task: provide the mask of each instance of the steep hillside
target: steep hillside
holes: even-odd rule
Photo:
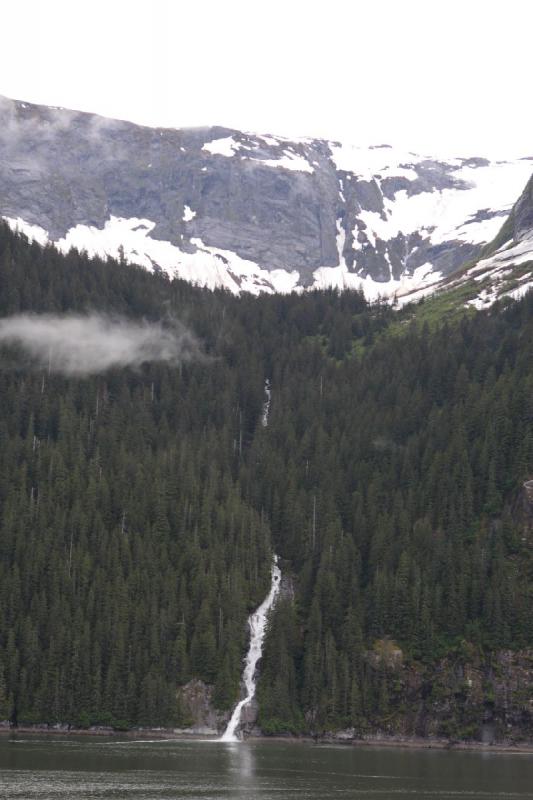
[[[533,295],[497,311],[471,312],[454,325],[405,323],[402,336],[385,335],[404,318],[384,304],[369,306],[360,293],[327,291],[256,297],[209,291],[141,269],[31,244],[0,224],[0,722],[128,726],[188,724],[190,694],[226,712],[238,701],[247,616],[267,595],[272,552],[277,553],[285,587],[270,624],[258,682],[259,722],[264,732],[385,732],[462,738],[531,738],[533,734],[533,513],[530,482],[533,477]],[[149,333],[161,346],[132,358]],[[268,426],[264,425],[266,380],[269,386]]]
[[[0,214],[43,243],[51,240],[63,251],[73,246],[99,255],[110,255],[207,286],[225,286],[232,291],[269,292],[312,286],[363,287],[368,298],[399,293],[437,281],[480,252],[481,247],[492,240],[533,169],[532,159],[493,163],[482,157],[443,158],[398,151],[385,145],[363,149],[323,140],[289,140],[281,137],[217,128],[175,130],[150,128],[62,109],[39,106],[0,99]]]
[[[497,235],[482,251],[478,258],[469,262],[458,271],[434,284],[431,292],[440,296],[429,302],[434,305],[453,304],[481,309],[490,307],[496,300],[518,299],[533,287],[533,177],[531,177],[526,186]],[[406,292],[397,299],[403,305],[430,293],[427,289]]]

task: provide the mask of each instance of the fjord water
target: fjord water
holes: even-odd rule
[[[344,800],[397,800],[401,797],[446,800],[490,800],[494,798],[533,798],[533,755],[361,748],[275,741],[251,741],[236,743],[189,741],[125,741],[87,737],[0,736],[0,799],[5,800],[98,800],[102,798],[132,798],[136,800],[233,800],[328,800],[335,797]]]

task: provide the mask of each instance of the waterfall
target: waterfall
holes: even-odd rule
[[[271,391],[270,380],[267,378],[265,381],[264,389],[265,395],[265,400],[263,406],[262,426],[268,427],[271,398]]]
[[[255,612],[250,615],[248,622],[250,633],[250,639],[249,648],[246,656],[243,677],[243,681],[246,691],[246,695],[237,705],[234,710],[224,733],[219,741],[231,742],[238,741],[237,731],[240,725],[242,711],[245,706],[250,703],[255,695],[256,687],[256,666],[262,655],[262,650],[268,615],[274,604],[280,589],[281,572],[277,564],[278,557],[274,556],[271,573],[271,587],[268,595]]]

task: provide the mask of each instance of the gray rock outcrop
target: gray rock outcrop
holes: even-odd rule
[[[67,249],[70,245],[116,256],[121,246],[128,260],[211,285],[227,285],[230,289],[274,290],[313,285],[355,285],[350,276],[386,285],[412,275],[418,268],[447,274],[478,253],[483,244],[491,240],[533,168],[533,162],[525,160],[507,164],[510,182],[497,205],[478,190],[476,174],[486,181],[489,170],[500,173],[504,167],[481,158],[439,160],[396,151],[384,145],[376,148],[344,148],[337,143],[310,139],[296,141],[216,127],[192,129],[151,128],[74,111],[41,106],[0,98],[0,216],[42,228],[47,239]],[[466,211],[446,216],[456,196]],[[116,229],[116,219],[128,221],[124,231]],[[340,266],[341,274],[326,272]]]

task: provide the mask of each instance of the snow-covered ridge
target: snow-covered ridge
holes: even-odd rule
[[[461,189],[449,188],[434,191],[411,194],[405,188],[395,192],[393,200],[385,198],[383,214],[370,211],[361,211],[360,218],[367,228],[367,234],[386,241],[402,233],[408,235],[417,232],[426,232],[433,244],[441,244],[453,238],[472,243],[489,242],[496,236],[505,218],[530,174],[531,168],[522,162],[503,162],[479,167],[457,166],[453,173],[454,180],[467,184],[468,188]]]
[[[111,217],[102,230],[93,226],[78,225],[68,231],[65,237],[53,243],[63,254],[72,249],[87,252],[89,256],[124,258],[127,262],[139,265],[150,271],[154,271],[154,265],[170,275],[210,289],[225,288],[235,293],[246,291],[253,294],[278,292],[285,293],[294,290],[298,286],[299,273],[295,271],[276,270],[270,271],[262,269],[255,263],[241,258],[235,253],[206,245],[200,237],[193,237],[189,240],[195,252],[185,252],[177,246],[150,236],[157,223],[148,219],[132,218],[126,219]],[[11,228],[44,245],[50,243],[47,232],[37,226],[30,225],[19,219],[5,218]]]
[[[520,242],[507,242],[489,258],[482,259],[465,273],[465,278],[469,278],[480,284],[485,284],[477,296],[466,303],[480,310],[493,304],[496,300],[506,297],[519,300],[528,291],[533,288],[533,231],[530,231]],[[518,267],[531,262],[531,269],[522,272]]]
[[[266,270],[230,251],[206,245],[200,237],[192,237],[190,241],[196,252],[184,252],[178,246],[150,237],[156,222],[137,218],[124,219],[111,217],[102,229],[91,226],[79,225],[69,230],[66,236],[52,244],[64,254],[73,248],[90,256],[120,258],[153,272],[155,265],[171,276],[182,279],[209,289],[224,288],[238,294],[244,291],[257,295],[263,293],[288,293],[301,290],[299,283],[300,273],[296,270]],[[361,277],[342,264],[336,267],[321,267],[314,271],[314,280],[310,288],[324,289],[329,288],[362,290],[369,301],[393,297],[415,287],[430,286],[442,278],[441,273],[432,272],[430,263],[417,268],[412,275],[384,282],[378,282],[369,277]],[[11,228],[44,245],[51,243],[45,230],[18,219],[5,218]]]
[[[533,170],[532,158],[494,162],[480,157],[435,157],[386,146],[358,147],[324,140],[298,139],[219,128],[185,129],[150,129],[92,115],[0,99],[0,216],[41,243],[51,243],[66,252],[71,246],[95,255],[116,257],[212,288],[220,286],[235,292],[286,292],[326,286],[362,288],[370,299],[431,291],[434,285],[477,256],[498,231]]]
[[[171,276],[211,289],[225,288],[237,294],[244,291],[257,295],[263,293],[288,293],[302,290],[299,284],[300,274],[297,270],[265,270],[255,263],[240,257],[234,252],[206,245],[200,237],[191,237],[190,242],[195,252],[184,252],[179,246],[150,237],[156,223],[152,220],[135,218],[125,219],[111,217],[102,229],[91,226],[79,225],[69,230],[66,236],[52,244],[64,254],[73,248],[93,256],[119,258],[153,271],[155,265]],[[368,276],[362,276],[350,270],[341,255],[341,263],[334,267],[321,267],[315,270],[310,288],[324,288],[353,289],[363,291],[368,300],[386,299],[407,302],[431,293],[434,287],[438,287],[443,278],[442,273],[434,270],[430,262],[414,269],[412,273],[385,281],[377,281]],[[43,245],[51,243],[46,231],[38,226],[27,224],[22,219],[5,218],[12,229]],[[517,253],[521,260],[531,260],[533,255],[524,243],[501,256],[502,260],[510,260]],[[195,217],[194,212],[184,215],[184,220],[189,221]],[[339,250],[343,245],[343,236],[339,233]]]
[[[437,282],[433,288],[439,292],[452,292],[459,289],[462,300],[467,308],[486,309],[498,300],[519,299],[533,288],[533,178],[528,184],[513,207],[504,227],[486,251],[490,254],[475,260],[471,266]],[[420,291],[408,292],[399,300],[401,304],[420,298],[424,292]]]
[[[255,164],[269,167],[286,169],[292,171],[314,173],[313,167],[305,157],[287,146],[280,147],[281,141],[269,136],[260,136],[253,145],[242,143],[232,136],[215,139],[207,142],[201,148],[212,155],[219,155],[229,158],[237,156],[244,160],[250,160]],[[277,157],[266,159],[252,155],[262,144],[270,148],[274,147],[278,149]]]

